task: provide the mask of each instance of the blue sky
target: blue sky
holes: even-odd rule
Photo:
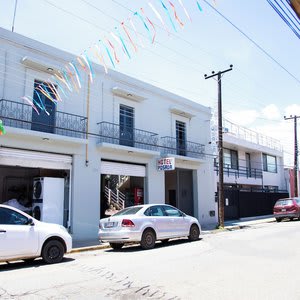
[[[217,99],[217,84],[215,80],[204,80],[204,74],[226,69],[233,63],[233,71],[225,74],[222,80],[223,109],[224,117],[234,122],[278,139],[285,145],[285,157],[287,164],[291,164],[293,157],[293,122],[283,120],[284,115],[300,115],[300,66],[299,51],[300,41],[269,5],[266,0],[207,0],[210,6],[202,0],[198,0],[203,10],[199,11],[194,0],[181,0],[193,21],[188,20],[178,0],[170,0],[175,6],[179,17],[185,25],[183,29],[173,20],[176,27],[176,33],[158,0],[150,0],[161,14],[170,34],[169,35],[148,5],[149,0],[108,0],[104,1],[88,0],[18,0],[14,31],[21,34],[75,54],[79,54],[93,46],[100,39],[107,37],[114,41],[110,33],[116,27],[122,30],[121,24],[122,20],[129,26],[129,18],[142,7],[146,14],[155,25],[156,37],[154,44],[150,42],[147,31],[137,17],[134,21],[144,46],[135,39],[139,51],[135,52],[127,39],[126,43],[132,57],[128,58],[120,51],[120,64],[116,65],[116,70],[150,83],[210,107],[216,107]],[[0,26],[11,31],[15,0],[0,0]],[[295,79],[253,44],[216,12],[214,7],[254,41],[297,79]],[[130,32],[134,38],[134,31]]]

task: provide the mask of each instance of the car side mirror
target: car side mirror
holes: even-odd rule
[[[27,224],[31,226],[34,226],[35,225],[33,219],[31,218],[29,218]]]

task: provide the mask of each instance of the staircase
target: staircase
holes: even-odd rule
[[[125,206],[125,195],[117,189],[114,191],[106,186],[105,187],[105,198],[107,201],[109,207],[114,209],[119,210],[123,209]]]

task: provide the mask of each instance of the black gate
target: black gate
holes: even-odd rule
[[[286,192],[280,192],[258,191],[243,191],[236,189],[224,189],[224,200],[225,204],[224,213],[224,219],[227,220],[237,219],[247,217],[252,217],[265,215],[269,215],[273,213],[273,207],[275,203],[278,199],[283,198],[289,197],[289,194]]]

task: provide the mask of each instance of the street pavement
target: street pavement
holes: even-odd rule
[[[0,265],[0,300],[16,299],[21,300],[52,299],[131,299],[192,300],[196,299],[229,300],[283,299],[296,300],[300,299],[300,279],[298,272],[300,265],[300,250],[299,246],[300,232],[300,221],[278,223],[272,222],[257,223],[234,230],[225,230],[204,234],[201,240],[192,243],[184,239],[174,240],[165,245],[158,242],[153,250],[144,251],[137,245],[125,247],[119,251],[114,251],[110,248],[68,254],[62,263],[54,265],[46,265],[40,259],[30,264],[18,262]]]

